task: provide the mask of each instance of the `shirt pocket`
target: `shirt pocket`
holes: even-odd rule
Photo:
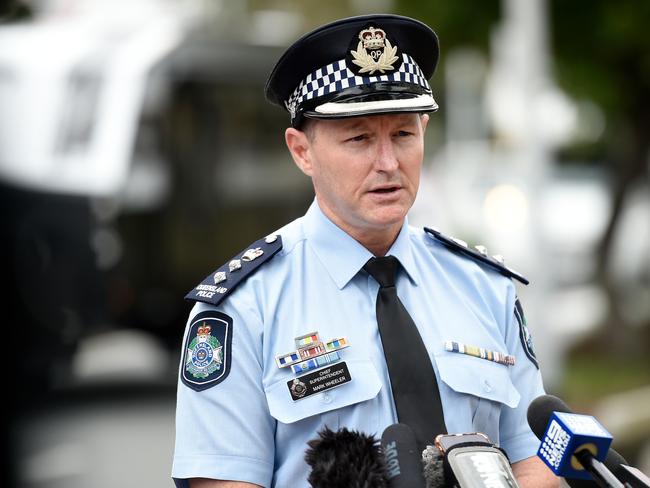
[[[369,359],[351,359],[346,361],[350,374],[351,380],[343,385],[293,401],[287,383],[296,376],[287,377],[264,388],[270,413],[280,423],[289,424],[317,415],[323,414],[375,398],[381,389],[381,381],[375,367]]]
[[[457,394],[456,401],[466,402],[471,418],[466,420],[463,425],[469,424],[474,432],[486,433],[492,442],[499,443],[499,424],[501,409],[505,407],[514,408],[518,406],[521,396],[513,384],[508,370],[509,366],[471,356],[454,353],[442,353],[435,357],[441,381]]]

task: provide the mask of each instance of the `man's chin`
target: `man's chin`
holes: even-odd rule
[[[384,208],[372,214],[367,221],[374,229],[385,229],[400,225],[401,226],[408,211],[408,208],[401,206],[393,208]]]

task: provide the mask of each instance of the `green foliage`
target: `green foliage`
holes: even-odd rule
[[[22,2],[15,0],[10,0],[6,1],[0,0],[0,25],[18,22],[23,22],[31,19],[33,16],[32,8]]]
[[[455,0],[451,2],[411,0],[396,0],[394,12],[398,14],[415,18],[430,26],[438,34],[440,49],[440,59],[434,75],[430,83],[436,98],[443,108],[445,104],[444,65],[447,54],[455,48],[470,47],[482,49],[486,54],[489,49],[491,31],[499,20],[500,14],[500,1],[496,0],[477,1],[473,0]],[[435,117],[431,120],[439,121],[440,117]],[[429,134],[434,132],[430,127]]]
[[[448,50],[454,47],[470,45],[487,49],[489,42],[490,31],[499,18],[500,12],[499,7],[501,2],[497,0],[486,0],[482,1],[470,0],[455,0],[451,2],[412,0],[397,0],[395,4],[398,14],[414,17],[432,27],[439,37],[441,49],[444,57],[444,50]]]
[[[650,2],[643,0],[622,0],[615,2],[604,0],[575,0],[569,1],[555,0],[550,2],[553,49],[558,78],[563,87],[573,94],[592,99],[602,106],[609,115],[629,116],[639,108],[639,103],[647,99],[650,88],[650,36],[648,30],[648,20],[650,16]]]
[[[569,356],[563,383],[561,390],[558,394],[578,411],[580,406],[592,404],[596,400],[616,392],[621,392],[641,387],[650,384],[650,370],[647,359],[643,353],[634,355],[616,356],[593,353],[582,353]]]

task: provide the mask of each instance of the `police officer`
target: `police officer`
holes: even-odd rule
[[[316,198],[305,215],[251,245],[208,276],[186,298],[196,302],[186,327],[179,380],[173,476],[177,486],[204,487],[258,486],[307,487],[308,468],[303,457],[308,443],[326,426],[334,431],[344,427],[375,435],[399,420],[414,427],[421,447],[439,433],[483,432],[506,451],[521,486],[557,486],[551,474],[534,456],[539,443],[526,424],[526,409],[531,400],[545,392],[513,280],[526,280],[479,246],[475,249],[434,229],[416,229],[408,225],[407,213],[417,195],[428,114],[438,109],[428,83],[438,60],[438,41],[431,28],[413,19],[391,15],[372,15],[339,20],[305,35],[288,48],[271,73],[266,88],[267,99],[289,111],[292,126],[285,131],[286,143],[296,165],[312,179]]]

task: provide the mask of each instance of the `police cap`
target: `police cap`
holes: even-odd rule
[[[438,109],[427,80],[433,75],[439,56],[438,37],[428,26],[417,20],[398,15],[380,14],[353,17],[339,20],[321,27],[303,36],[287,49],[273,69],[265,87],[266,99],[284,108],[290,113],[292,126],[299,127],[305,117],[322,119],[348,117],[371,114],[399,112],[430,112]]]

